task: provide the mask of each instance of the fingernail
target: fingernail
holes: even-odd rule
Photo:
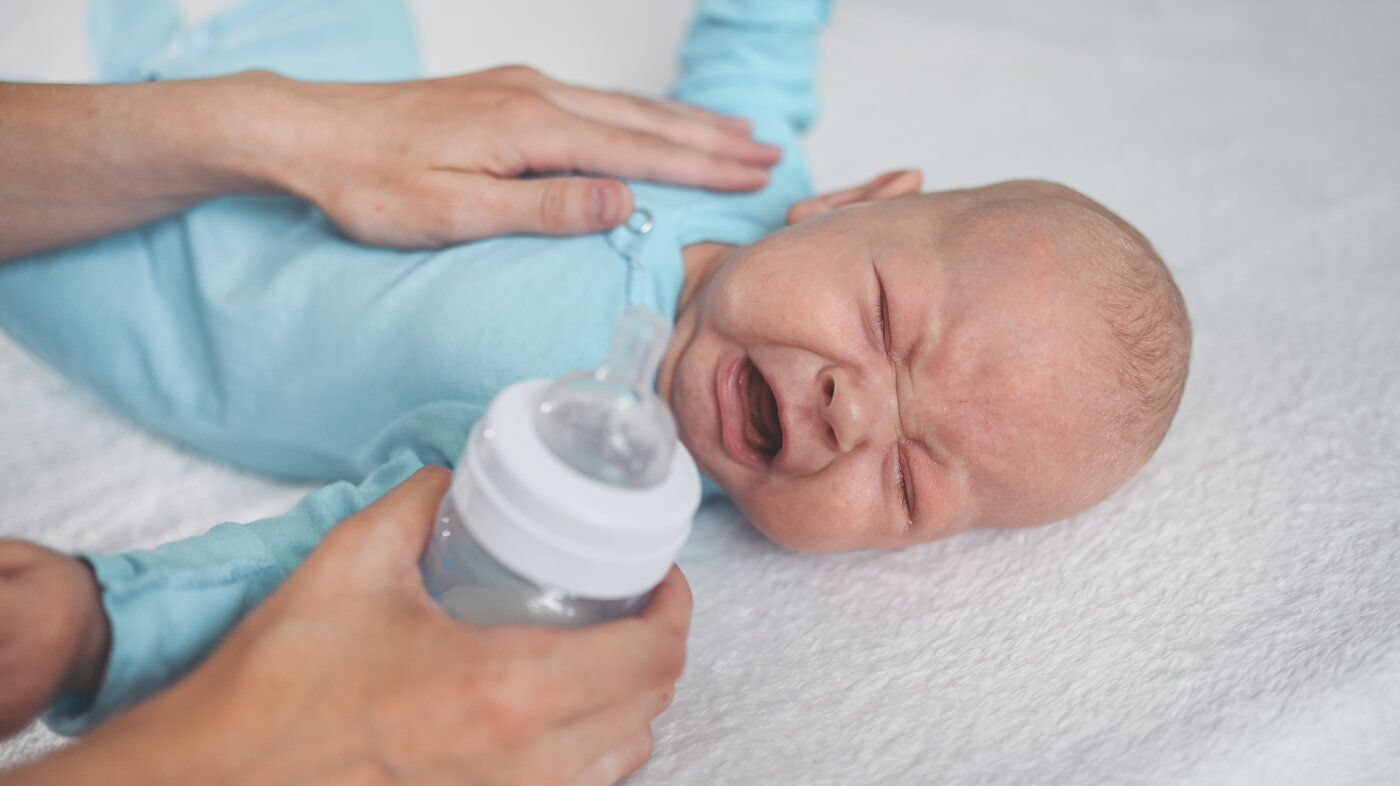
[[[767,185],[770,179],[770,172],[765,168],[746,167],[742,170],[742,176],[738,177],[736,183],[730,187],[744,190],[761,188]]]
[[[594,188],[592,199],[592,207],[595,219],[600,226],[609,227],[619,224],[626,216],[621,215],[623,207],[621,195],[617,187],[610,185],[601,185]]]
[[[759,154],[755,158],[756,162],[769,165],[773,164],[781,160],[783,151],[781,147],[774,144],[760,143]]]

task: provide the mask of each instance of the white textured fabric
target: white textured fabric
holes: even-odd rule
[[[845,0],[825,38],[824,111],[808,147],[819,188],[846,186],[887,167],[923,166],[930,189],[1030,176],[1061,180],[1104,202],[1141,228],[1176,271],[1197,327],[1193,373],[1176,427],[1147,469],[1109,502],[1068,522],[1024,532],[978,532],[897,553],[796,555],[766,543],[723,504],[705,510],[681,561],[697,595],[689,664],[673,707],[657,724],[656,757],[630,784],[1176,784],[1376,784],[1400,782],[1400,249],[1400,5],[1389,0],[1185,2]],[[126,549],[191,534],[222,520],[247,520],[287,509],[304,491],[236,473],[166,446],[117,419],[0,339],[0,531],[70,548]],[[417,2],[431,73],[524,61],[586,83],[658,92],[666,88],[686,6],[637,0],[469,3]],[[0,0],[0,77],[79,79],[86,73],[79,2]],[[35,729],[0,747],[0,762],[14,762],[56,743]],[[220,3],[186,2],[196,15]]]

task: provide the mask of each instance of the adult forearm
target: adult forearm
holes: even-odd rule
[[[184,735],[172,743],[170,729],[125,718],[98,732],[52,754],[0,774],[0,786],[35,786],[61,783],[79,785],[88,784],[161,786],[165,784],[227,782],[226,773],[220,772],[216,778],[209,765],[214,758],[206,741],[201,718],[191,717],[181,728]],[[192,741],[191,736],[199,736],[199,742]]]
[[[225,705],[196,704],[180,693],[164,694],[55,753],[0,774],[0,786],[46,786],[53,784],[120,786],[184,786],[197,783],[227,786],[385,783],[385,765],[365,753],[369,746],[362,716],[356,715],[329,722],[322,716],[306,721],[313,728],[305,731],[294,724],[283,729],[293,738],[284,742],[269,741],[261,730],[261,719],[255,715],[236,715]]]
[[[216,79],[107,85],[31,84],[0,83],[0,235],[0,260],[97,237],[160,218],[220,194],[276,191],[269,174],[276,171],[278,92],[272,75],[249,72]]]

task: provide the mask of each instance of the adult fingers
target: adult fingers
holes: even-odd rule
[[[530,704],[536,723],[562,728],[589,717],[631,705],[632,722],[622,726],[636,727],[663,711],[683,670],[691,604],[689,589],[679,571],[673,568],[641,616],[577,629],[558,630],[528,626],[500,626],[487,630],[485,635],[499,652],[509,653],[491,682],[502,685],[514,685],[535,699]],[[592,752],[618,744],[625,738],[620,735]]]
[[[550,93],[551,99],[560,107],[581,117],[600,123],[647,133],[681,146],[751,165],[766,167],[775,163],[782,155],[779,147],[754,141],[748,134],[747,123],[736,128],[736,120],[699,108],[672,102],[663,103],[624,93],[608,93],[562,85]]]
[[[691,601],[689,591],[678,571],[673,569],[641,616],[577,629],[553,630],[524,626],[503,626],[488,630],[487,635],[501,651],[513,653],[495,682],[532,686],[526,691],[540,699],[531,705],[537,721],[562,728],[602,712],[625,706],[651,708],[634,716],[632,726],[638,726],[661,712],[683,670]],[[622,736],[608,741],[607,748],[621,742]]]
[[[522,87],[548,97],[562,106],[570,103],[570,99],[589,94],[597,96],[612,96],[627,100],[644,102],[689,117],[745,134],[749,132],[752,123],[746,118],[724,114],[698,106],[668,99],[649,98],[621,91],[604,91],[573,85],[553,78],[532,67],[518,64],[498,67],[477,73],[447,78],[447,81],[461,80],[488,81]]]
[[[575,675],[571,682],[574,692],[567,703],[574,708],[573,716],[582,716],[601,708],[633,701],[637,698],[671,690],[683,671],[686,655],[685,646],[692,606],[691,592],[683,576],[675,566],[655,591],[652,600],[640,616],[561,633],[561,645],[555,651],[556,669]]]
[[[678,566],[673,565],[668,573],[657,587],[648,606],[643,612],[640,618],[647,623],[669,629],[683,640],[688,635],[693,607],[693,596],[688,582]]]
[[[560,726],[545,744],[557,755],[579,762],[579,766],[618,751],[634,739],[640,731],[650,728],[650,724],[670,706],[674,691],[668,689],[652,692],[628,701],[618,703],[589,714],[577,717]]]
[[[364,509],[348,517],[330,530],[321,547],[315,550],[307,562],[314,566],[326,564],[336,571],[354,570],[363,575],[377,575],[385,566],[391,569],[416,565],[436,517],[436,511],[450,483],[451,473],[443,467],[429,466],[419,470]]]
[[[693,596],[688,583],[678,566],[672,565],[667,574],[654,590],[651,600],[641,614],[635,617],[571,631],[568,634],[583,639],[605,639],[614,636],[613,629],[625,629],[628,636],[652,642],[659,646],[663,643],[683,646],[688,635],[693,607]],[[678,676],[684,662],[675,664],[675,676]]]
[[[516,146],[530,169],[537,171],[576,170],[603,173],[610,176],[668,182],[721,190],[748,190],[760,187],[769,181],[766,167],[743,163],[723,156],[686,147],[648,132],[634,130],[573,115],[567,115],[556,124],[538,126],[526,131]]]
[[[564,235],[594,232],[620,225],[633,211],[633,197],[626,185],[615,180],[583,177],[561,177],[530,179],[499,179],[479,176],[461,175],[461,200],[455,200],[451,215],[446,217],[448,239],[453,242],[513,233]]]
[[[740,116],[723,114],[698,106],[668,99],[641,99],[649,100],[655,105],[673,113],[697,119],[727,128],[733,132],[749,135],[752,129],[752,122],[747,118]]]
[[[611,786],[639,769],[651,758],[655,739],[649,726],[645,726],[628,737],[626,741],[593,760],[589,765],[579,772],[568,782],[569,786]]]

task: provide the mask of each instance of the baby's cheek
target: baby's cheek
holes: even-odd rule
[[[867,541],[864,523],[869,521],[871,501],[866,494],[832,479],[823,479],[820,475],[781,484],[770,484],[753,492],[739,505],[754,525],[773,541],[792,549],[809,552],[832,552],[877,545]]]

